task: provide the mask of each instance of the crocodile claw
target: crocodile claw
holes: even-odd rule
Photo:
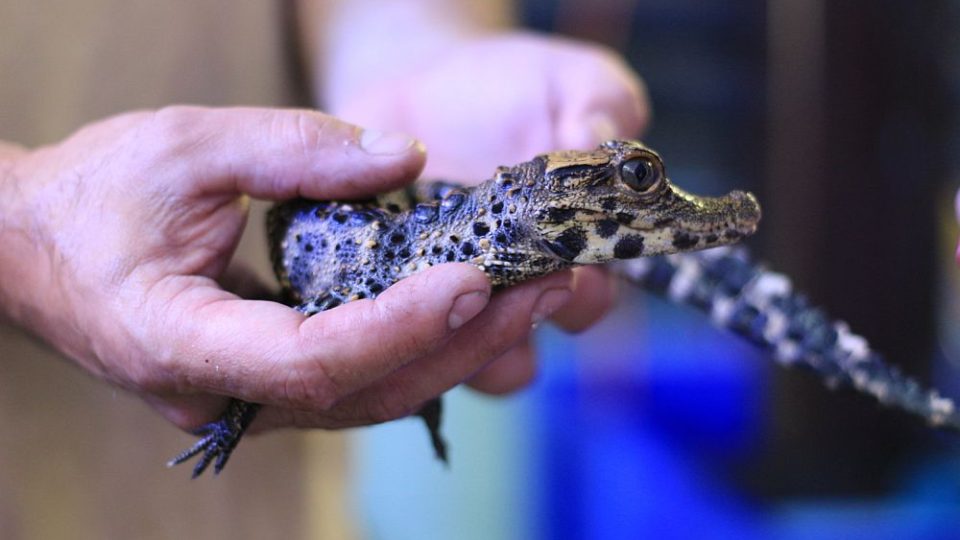
[[[427,427],[436,458],[449,465],[446,440],[445,441],[440,432],[441,419],[442,415],[442,401],[438,397],[427,402],[416,414],[423,419]]]
[[[193,469],[192,478],[196,478],[202,474],[213,461],[215,475],[220,473],[243,434],[254,418],[259,409],[260,405],[234,399],[230,401],[227,411],[217,420],[207,424],[195,430],[194,434],[202,438],[189,448],[175,457],[167,463],[168,468],[180,464],[201,453],[203,454]]]

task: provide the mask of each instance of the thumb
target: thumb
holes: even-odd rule
[[[162,160],[165,167],[178,167],[174,176],[188,182],[186,188],[196,193],[246,194],[263,199],[286,199],[298,196],[317,199],[361,197],[398,188],[415,178],[423,167],[425,154],[423,145],[407,135],[366,130],[318,111],[256,108],[211,108],[176,106],[159,110],[151,115],[146,128],[140,135],[151,138],[152,147],[175,159]]]

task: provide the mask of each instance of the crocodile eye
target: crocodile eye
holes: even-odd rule
[[[621,174],[624,182],[632,189],[639,192],[646,192],[659,182],[661,175],[660,169],[653,164],[650,160],[643,158],[635,158],[624,162],[621,168]]]

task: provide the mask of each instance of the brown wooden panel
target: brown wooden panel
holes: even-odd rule
[[[324,455],[307,468],[303,435],[292,431],[246,439],[222,477],[189,481],[189,469],[166,470],[164,462],[194,439],[163,421],[138,399],[95,380],[13,328],[2,327],[0,334],[0,538],[343,538],[349,534],[349,519],[341,505],[307,506],[318,499],[337,501],[329,493],[343,493],[344,440],[336,435],[312,437],[309,447]],[[180,102],[211,104],[286,105],[292,103],[279,2],[235,2],[224,0],[181,2],[130,2],[123,0],[16,0],[0,3],[0,137],[31,145],[56,141],[88,121],[130,109]],[[262,207],[258,207],[238,256],[253,262],[261,275],[268,276],[261,223]],[[307,490],[305,471],[324,480]]]

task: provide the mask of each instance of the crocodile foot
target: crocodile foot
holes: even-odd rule
[[[427,427],[436,458],[442,461],[446,464],[449,464],[447,450],[447,445],[440,432],[441,419],[442,415],[442,402],[440,398],[436,398],[427,402],[416,414],[423,419]]]
[[[193,469],[192,478],[196,478],[206,470],[210,463],[214,461],[214,474],[220,473],[243,434],[258,412],[260,405],[233,399],[229,404],[227,409],[219,419],[203,426],[194,431],[195,435],[202,437],[197,443],[168,462],[166,466],[170,467],[183,463],[197,454],[204,453]]]

